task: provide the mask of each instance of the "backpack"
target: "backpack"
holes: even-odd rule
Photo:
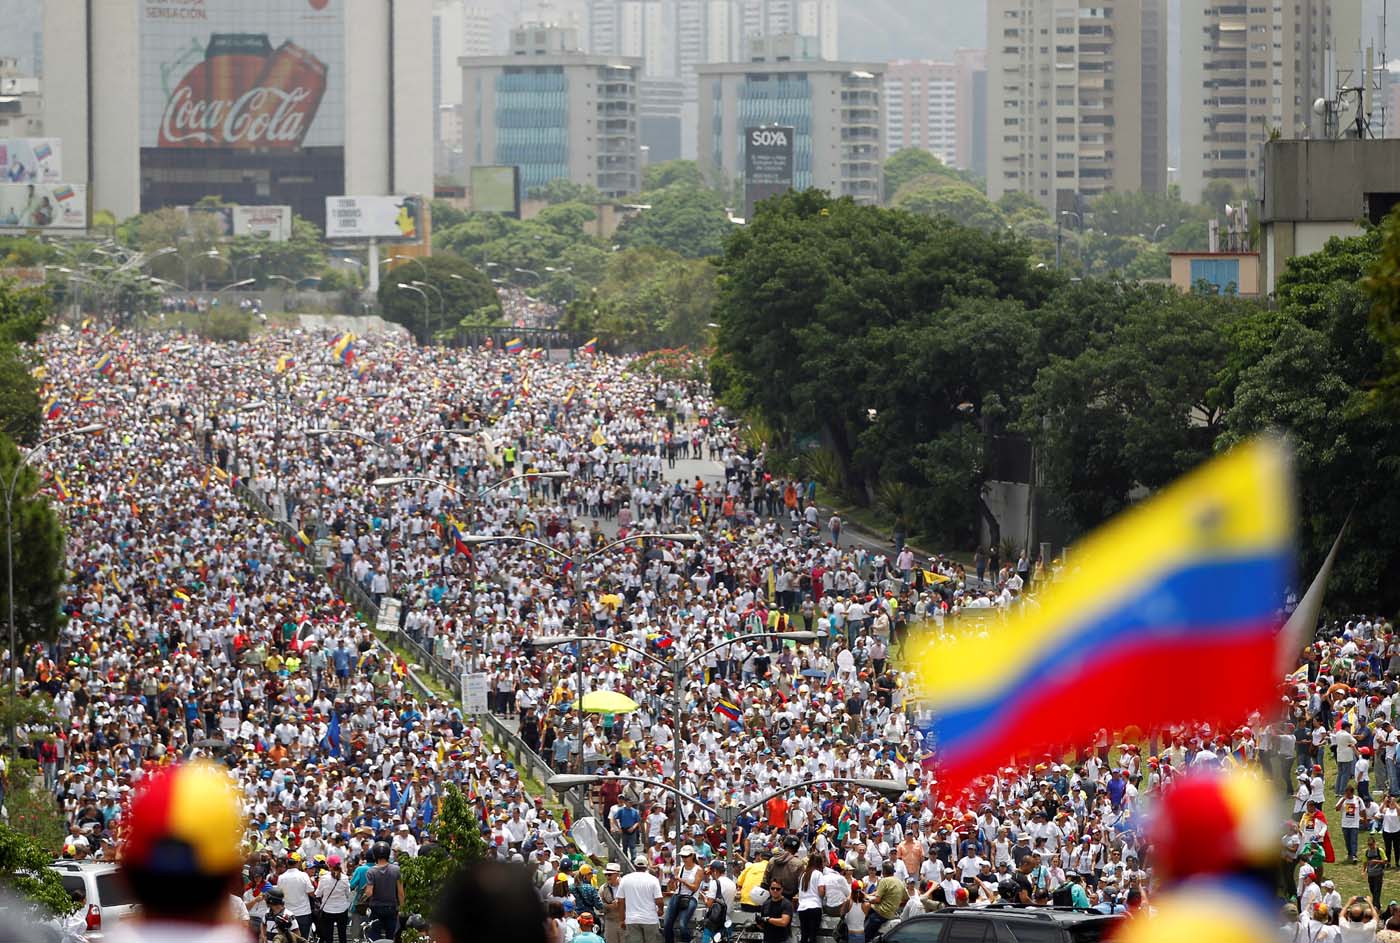
[[[703,923],[703,928],[717,933],[724,930],[727,919],[727,906],[724,900],[722,888],[716,880],[714,892],[714,901],[710,904],[705,913]]]
[[[1065,882],[1054,891],[1051,897],[1051,905],[1059,907],[1073,907],[1072,882]]]

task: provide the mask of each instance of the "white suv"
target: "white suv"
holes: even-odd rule
[[[135,901],[113,862],[60,860],[50,866],[59,873],[66,889],[79,905],[74,917],[85,925],[84,939],[96,943],[122,919],[136,911]]]

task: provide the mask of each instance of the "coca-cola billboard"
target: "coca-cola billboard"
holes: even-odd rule
[[[344,146],[343,90],[344,30],[342,0],[318,3],[302,0],[149,0],[142,5],[142,146],[161,148],[221,148],[285,151],[311,146]]]
[[[145,0],[140,4],[142,208],[191,203],[208,194],[241,204],[291,204],[297,213],[320,220],[326,195],[342,192],[345,137],[345,0]]]

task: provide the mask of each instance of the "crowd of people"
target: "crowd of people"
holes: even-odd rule
[[[1333,811],[1350,859],[1377,860],[1358,835],[1374,827],[1388,863],[1400,861],[1400,811],[1384,794],[1397,785],[1390,626],[1368,619],[1316,644],[1288,688],[1287,722],[1264,720],[1236,730],[1103,731],[1094,745],[999,770],[975,793],[941,796],[898,656],[914,624],[942,631],[955,617],[993,622],[1052,572],[1025,559],[960,564],[845,534],[840,519],[817,508],[815,485],[772,469],[765,447],[726,422],[704,385],[637,370],[629,359],[582,353],[563,363],[519,351],[420,348],[388,336],[348,340],[317,332],[276,331],[239,345],[147,334],[50,333],[40,347],[60,413],[45,432],[104,424],[37,457],[68,528],[67,620],[55,643],[26,642],[20,660],[24,688],[53,696],[53,719],[23,729],[69,828],[66,856],[114,858],[130,793],[145,774],[178,761],[213,755],[233,772],[249,815],[242,901],[255,932],[273,920],[344,940],[351,914],[369,908],[383,927],[400,923],[397,862],[423,852],[449,785],[471,797],[492,856],[528,869],[560,942],[723,939],[738,919],[755,919],[768,939],[814,940],[824,917],[857,943],[891,920],[943,906],[1015,901],[1134,913],[1151,901],[1151,856],[1140,827],[1146,800],[1186,769],[1246,764],[1298,790],[1278,885],[1312,921],[1323,903],[1334,926],[1350,912],[1327,888]],[[416,686],[407,667],[333,587],[344,576],[376,602],[399,600],[402,630],[450,671],[486,674],[492,707],[555,770],[602,775],[587,799],[599,823],[613,833],[629,867],[584,855],[547,795],[533,794],[471,715]],[[574,701],[597,690],[629,695],[636,711],[580,715]],[[1339,804],[1322,808],[1329,769]],[[537,644],[560,634],[588,637],[570,645]],[[842,780],[894,783],[878,794]],[[260,515],[248,491],[291,527]],[[110,353],[116,369],[98,374],[91,365]],[[1382,911],[1379,881],[1367,906]]]

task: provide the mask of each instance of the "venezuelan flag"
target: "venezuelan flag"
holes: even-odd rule
[[[741,712],[738,706],[726,700],[721,699],[714,706],[713,711],[727,718],[731,721],[738,722],[741,716]]]
[[[1040,594],[1036,606],[1019,609],[1003,626],[982,637],[966,631],[946,641],[925,640],[910,660],[932,721],[926,731],[936,740],[935,762],[945,796],[1014,758],[1062,744],[1088,743],[1096,730],[1136,725],[1145,729],[1189,721],[1237,722],[1276,698],[1276,631],[1282,621],[1280,607],[1293,572],[1293,519],[1288,456],[1279,441],[1262,437],[1219,457],[1087,537],[1074,549],[1075,571]]]
[[[54,485],[57,497],[62,501],[67,501],[71,499],[71,493],[67,487],[65,482],[60,474],[55,473],[53,477]]]
[[[115,363],[110,353],[103,353],[93,364],[93,369],[96,374],[110,377],[115,371]]]
[[[288,355],[283,355],[278,357],[276,364],[276,372],[280,374],[285,372],[295,365],[295,359]]]
[[[466,534],[465,530],[457,520],[452,519],[449,526],[455,552],[468,557],[472,556],[470,545],[466,539]]]
[[[57,419],[61,415],[63,408],[57,397],[53,396],[47,401],[44,408],[46,419],[51,421]]]
[[[352,346],[356,338],[353,333],[348,332],[337,337],[332,344],[332,351],[333,355],[347,364],[353,362],[354,354]]]
[[[594,354],[596,351],[598,338],[595,336],[584,343],[580,349],[583,352],[589,354]]]
[[[513,354],[523,351],[525,346],[523,342],[518,336],[507,341],[504,346],[506,352]]]
[[[305,535],[304,530],[297,530],[292,537],[292,541],[298,550],[304,551],[310,546],[309,538]]]

